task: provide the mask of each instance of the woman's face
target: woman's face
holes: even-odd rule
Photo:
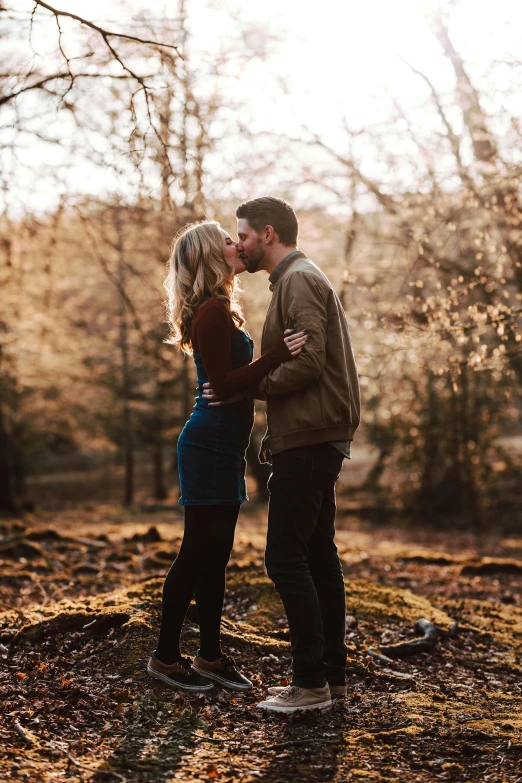
[[[228,261],[234,268],[234,275],[240,274],[246,270],[246,266],[240,257],[237,250],[237,243],[234,242],[230,236],[224,229],[220,229],[225,240],[226,249],[225,250],[225,254]]]

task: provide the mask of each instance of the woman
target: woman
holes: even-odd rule
[[[175,688],[193,692],[209,691],[213,688],[212,680],[235,690],[248,690],[252,683],[236,669],[231,658],[223,654],[220,644],[220,626],[225,587],[225,572],[232,548],[240,504],[247,499],[245,484],[245,454],[254,421],[254,405],[248,393],[271,369],[299,354],[308,337],[303,333],[283,337],[272,350],[253,362],[253,342],[241,327],[244,322],[236,297],[237,288],[234,277],[246,269],[231,238],[216,222],[204,222],[186,227],[176,240],[169,262],[165,286],[173,343],[186,353],[193,353],[198,379],[198,394],[193,412],[178,440],[178,461],[181,496],[179,501],[185,508],[184,536],[179,553],[166,578],[163,589],[162,618],[158,644],[148,663],[148,673]],[[192,663],[180,652],[180,634],[187,609],[194,595],[200,622],[200,647]],[[203,396],[203,383],[209,381],[220,399],[232,403],[211,408]]]

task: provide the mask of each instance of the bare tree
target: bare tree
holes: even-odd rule
[[[347,281],[341,293],[346,299],[352,286],[358,286],[363,298],[358,311],[361,321],[379,332],[367,355],[359,359],[367,396],[367,432],[381,453],[369,478],[380,480],[392,452],[402,465],[409,490],[419,491],[424,509],[439,507],[466,509],[473,520],[478,517],[478,485],[490,482],[492,460],[500,473],[509,467],[509,460],[493,442],[500,429],[509,419],[510,401],[518,398],[522,372],[522,209],[520,187],[522,171],[513,150],[520,137],[496,134],[494,121],[483,108],[488,96],[480,93],[461,54],[453,44],[446,19],[439,9],[431,16],[432,29],[455,75],[452,94],[443,94],[430,75],[413,66],[408,66],[425,87],[424,127],[395,99],[390,100],[390,111],[419,153],[415,159],[394,158],[395,125],[355,131],[346,125],[345,148],[305,128],[301,141],[324,153],[324,159],[308,170],[308,177],[351,212],[346,222],[344,258]],[[381,181],[365,170],[364,149],[375,148],[394,172],[415,171],[418,179],[387,175]],[[462,130],[456,131],[455,112],[461,113]]]

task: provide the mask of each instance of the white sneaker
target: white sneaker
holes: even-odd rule
[[[282,712],[289,713],[300,710],[322,709],[328,709],[332,704],[330,690],[328,684],[321,688],[302,688],[298,686],[290,685],[282,689],[280,693],[258,704],[259,708],[277,712]]]

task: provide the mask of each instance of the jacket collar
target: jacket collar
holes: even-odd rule
[[[292,263],[299,258],[306,258],[306,254],[299,250],[293,251],[283,258],[275,268],[268,278],[270,283],[270,290],[273,290],[273,286],[275,286],[279,280],[286,272]]]

